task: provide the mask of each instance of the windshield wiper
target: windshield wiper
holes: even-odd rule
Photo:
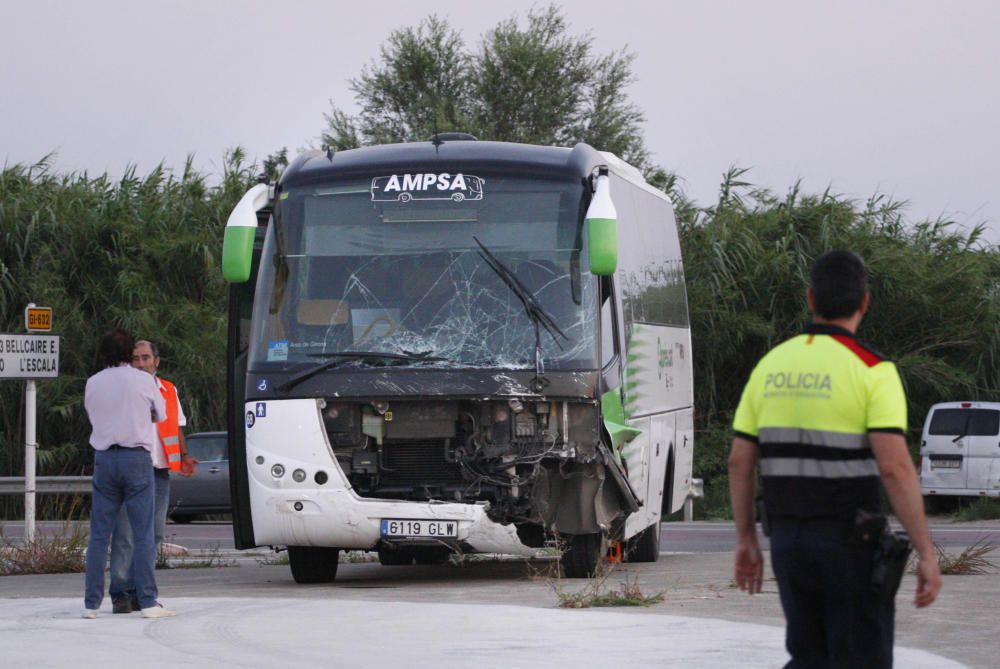
[[[957,443],[961,439],[965,438],[969,434],[972,415],[972,411],[968,411],[966,414],[964,424],[961,433],[952,440],[953,443]]]
[[[399,353],[368,351],[345,351],[343,352],[325,352],[309,354],[310,357],[327,357],[332,359],[323,361],[313,367],[291,377],[283,383],[275,387],[277,391],[287,391],[304,381],[322,372],[348,362],[355,361],[394,361],[398,364],[416,362],[442,361],[446,358],[431,356],[430,351],[418,353]]]
[[[472,237],[480,249],[480,255],[487,264],[521,301],[529,318],[532,322],[535,334],[535,368],[536,374],[532,385],[535,392],[539,392],[548,385],[548,380],[544,378],[544,366],[541,352],[540,327],[544,327],[561,351],[563,346],[559,341],[558,337],[568,340],[553,318],[548,314],[530,291],[517,277],[514,273],[501,262],[476,236]]]

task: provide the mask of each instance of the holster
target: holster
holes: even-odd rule
[[[890,599],[895,597],[912,550],[912,544],[907,534],[902,531],[886,531],[880,538],[873,561],[872,578],[872,586],[874,591],[881,596]]]
[[[902,531],[890,531],[887,519],[884,515],[858,510],[851,539],[852,544],[863,546],[872,551],[871,588],[880,598],[891,599],[896,595],[912,549],[912,545],[907,534]]]

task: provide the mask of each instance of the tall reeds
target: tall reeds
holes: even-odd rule
[[[854,249],[866,259],[871,276],[872,307],[859,330],[859,336],[898,364],[909,400],[910,442],[915,448],[927,409],[935,402],[961,399],[1000,400],[1000,255],[996,246],[982,240],[983,226],[968,230],[946,219],[912,223],[904,219],[905,204],[880,195],[861,203],[829,192],[805,196],[795,184],[782,199],[749,183],[746,169],[733,168],[724,176],[717,204],[701,209],[676,192],[692,325],[697,423],[695,455],[696,473],[706,480],[706,487],[725,484],[725,455],[731,439],[730,421],[743,387],[755,363],[772,346],[798,333],[809,317],[804,294],[811,262],[827,249],[840,248]]]
[[[72,475],[89,473],[92,454],[87,445],[89,426],[82,404],[85,379],[99,369],[95,356],[98,338],[109,327],[121,326],[160,345],[162,375],[177,384],[191,429],[222,429],[224,423],[226,289],[219,268],[222,235],[229,211],[254,178],[254,171],[238,148],[227,155],[220,181],[213,185],[188,162],[179,175],[160,166],[144,177],[129,168],[120,179],[78,173],[54,174],[47,158],[35,164],[6,166],[0,172],[0,332],[23,332],[23,308],[29,301],[54,308],[54,331],[60,335],[60,376],[38,383],[39,475]],[[4,381],[0,383],[0,476],[23,475],[23,381]],[[0,519],[19,517],[20,498],[0,498]],[[42,496],[40,510],[43,516],[54,503]]]

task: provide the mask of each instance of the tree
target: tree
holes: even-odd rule
[[[946,219],[913,224],[903,219],[904,204],[878,195],[861,204],[833,194],[803,195],[795,184],[782,199],[747,182],[745,169],[732,168],[724,177],[716,205],[700,209],[687,202],[678,208],[691,319],[697,417],[696,475],[706,480],[706,488],[725,491],[726,455],[731,439],[731,419],[743,387],[757,361],[768,349],[798,333],[809,317],[804,297],[811,262],[826,250],[843,247],[859,252],[868,264],[872,305],[857,334],[896,363],[909,399],[910,445],[916,445],[927,409],[937,401],[993,398],[1000,392],[1000,249],[982,242],[982,226],[966,232]]]
[[[436,131],[460,130],[467,115],[468,93],[465,78],[471,75],[462,39],[446,22],[432,15],[420,24],[417,29],[407,28],[394,31],[381,49],[382,66],[367,68],[351,83],[361,110],[358,120],[348,118],[334,109],[333,115],[327,117],[332,130],[340,120],[340,130],[332,142],[324,136],[324,144],[344,149],[360,138],[363,144],[381,144],[427,138]]]
[[[432,14],[417,27],[394,30],[380,51],[380,58],[350,82],[360,111],[353,118],[335,106],[325,115],[327,126],[319,139],[324,148],[345,149],[365,145],[424,140],[437,132],[466,131],[481,139],[567,146],[583,141],[599,149],[611,151],[646,172],[653,173],[641,129],[645,117],[627,96],[626,90],[631,81],[634,56],[625,49],[605,55],[594,54],[592,37],[572,35],[560,10],[555,6],[529,12],[525,28],[514,19],[505,20],[486,33],[477,52],[468,51],[462,37],[444,20]]]
[[[264,159],[262,164],[263,172],[271,181],[276,181],[281,175],[284,169],[289,165],[288,152],[287,147],[283,147],[279,150],[270,154]]]
[[[47,475],[89,473],[93,454],[87,446],[90,428],[82,403],[85,379],[99,369],[96,353],[99,338],[109,327],[118,326],[159,343],[164,375],[178,385],[191,430],[220,429],[225,425],[225,370],[226,286],[220,271],[221,244],[227,217],[238,199],[255,180],[256,167],[246,164],[242,149],[227,154],[221,182],[209,187],[206,176],[194,171],[190,158],[179,176],[160,166],[143,178],[130,169],[119,179],[84,174],[54,175],[47,158],[34,165],[5,166],[0,172],[0,332],[23,332],[23,307],[29,300],[54,308],[54,329],[60,336],[59,377],[38,383],[38,412],[39,474]],[[23,382],[0,382],[0,475],[19,475],[23,470]],[[21,501],[11,496],[0,500],[0,516],[15,517]],[[46,496],[39,503],[44,514],[55,498]]]

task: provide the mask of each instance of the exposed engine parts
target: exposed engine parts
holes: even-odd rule
[[[364,497],[421,501],[437,500],[467,503],[488,502],[488,513],[494,521],[550,525],[555,511],[552,496],[567,485],[562,481],[577,478],[603,478],[600,408],[593,403],[516,400],[503,401],[373,401],[352,403],[328,400],[321,410],[329,442],[337,461],[357,493]]]

